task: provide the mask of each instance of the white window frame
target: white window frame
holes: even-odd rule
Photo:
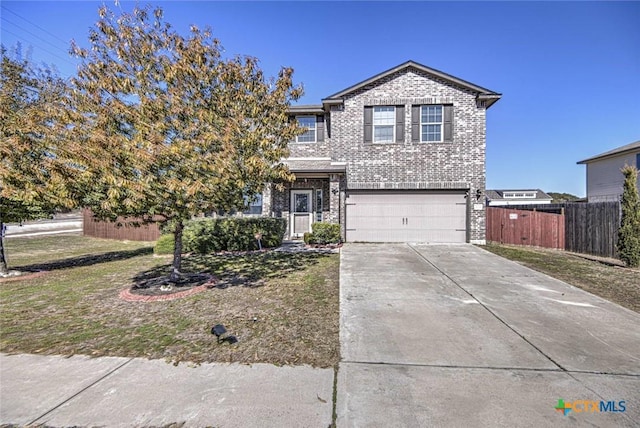
[[[420,106],[420,142],[433,143],[444,142],[444,105],[440,104],[428,104]],[[440,122],[422,122],[423,114],[423,109],[429,107],[440,107]],[[428,140],[424,139],[423,126],[427,125],[439,125],[440,129],[440,140]]]
[[[317,142],[317,120],[316,116],[312,115],[298,115],[300,116],[296,116],[296,121],[298,121],[298,126],[302,126],[298,120],[304,118],[308,119],[312,119],[313,125],[313,127],[303,126],[303,127],[307,129],[305,133],[309,131],[313,130],[314,136],[314,137],[313,141],[300,141],[300,137],[301,137],[305,134],[299,135],[296,138],[296,142],[299,143],[313,143]]]
[[[533,199],[537,197],[537,192],[504,192],[502,196],[506,199],[510,198],[511,199]]]
[[[391,144],[395,143],[396,137],[396,106],[373,106],[372,115],[372,142],[375,144]],[[391,125],[387,124],[376,124],[376,109],[380,109],[382,108],[391,108],[393,113],[392,115],[393,117]],[[392,136],[390,141],[386,140],[382,141],[376,141],[376,127],[388,127],[391,126],[392,130]]]

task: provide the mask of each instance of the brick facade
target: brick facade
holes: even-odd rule
[[[382,77],[343,95],[341,104],[325,105],[325,141],[315,143],[290,143],[290,158],[330,157],[334,162],[346,162],[346,175],[327,174],[327,181],[322,183],[329,212],[323,217],[328,221],[345,223],[344,208],[345,192],[351,189],[440,189],[463,190],[468,192],[468,238],[470,242],[485,242],[485,211],[481,209],[482,199],[476,200],[476,191],[483,195],[485,190],[486,108],[483,101],[478,100],[478,92],[473,85],[456,84],[452,79],[445,79],[415,67],[406,67]],[[453,105],[452,141],[436,143],[430,142],[412,142],[411,123],[412,105],[441,104]],[[364,143],[364,107],[377,105],[394,106],[404,106],[404,141],[395,143],[377,144]],[[272,203],[276,215],[287,216],[289,188],[302,188],[299,180],[279,195],[274,194]],[[303,185],[315,185],[319,183],[309,181]]]

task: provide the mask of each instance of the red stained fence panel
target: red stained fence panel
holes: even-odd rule
[[[520,210],[497,207],[487,207],[487,240],[506,244],[523,245],[562,249],[565,249],[565,223],[564,214],[560,214]]]
[[[156,241],[160,235],[160,231],[156,223],[152,223],[137,227],[125,224],[125,219],[119,218],[117,222],[107,222],[94,219],[91,210],[85,209],[83,212],[83,235],[100,238],[137,241]]]

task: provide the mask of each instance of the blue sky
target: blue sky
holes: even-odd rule
[[[239,54],[258,57],[264,70],[274,76],[282,65],[295,68],[295,80],[305,86],[305,95],[298,103],[319,103],[322,98],[410,59],[503,94],[503,98],[487,111],[487,188],[534,188],[585,195],[585,166],[576,165],[577,161],[640,139],[640,2],[256,2],[183,2],[158,1],[150,3],[164,8],[166,20],[185,35],[190,25],[211,26],[230,57]],[[31,45],[33,60],[56,65],[63,76],[74,74],[76,62],[67,55],[70,39],[86,45],[88,30],[97,20],[97,9],[102,2],[15,2],[2,0],[0,9],[1,41],[6,46],[12,46],[20,39],[24,50]],[[111,9],[131,10],[135,3],[106,1]]]

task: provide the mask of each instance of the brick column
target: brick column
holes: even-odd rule
[[[262,195],[262,215],[270,217],[274,216],[273,209],[272,210],[273,205],[272,196],[272,184],[270,183],[265,186]]]
[[[329,193],[329,204],[330,206],[329,215],[326,222],[337,224],[340,220],[339,218],[340,212],[340,176],[337,174],[330,174]]]

